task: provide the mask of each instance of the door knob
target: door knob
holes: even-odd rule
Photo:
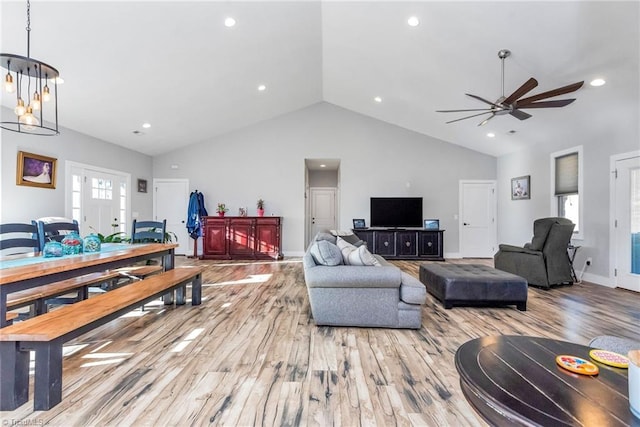
[[[464,226],[471,225],[469,223],[464,222],[463,224]]]

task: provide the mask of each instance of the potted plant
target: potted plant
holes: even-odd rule
[[[224,217],[225,214],[228,210],[225,205],[224,203],[218,203],[216,210],[216,211],[220,217]]]
[[[264,203],[263,199],[258,199],[257,204],[257,215],[260,217],[264,216]]]

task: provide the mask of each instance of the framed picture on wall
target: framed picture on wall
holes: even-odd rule
[[[142,179],[138,179],[137,184],[138,188],[137,191],[143,193],[147,193],[147,180]]]
[[[57,159],[27,152],[19,151],[17,158],[17,163],[16,184],[19,185],[55,189],[56,169],[56,163]]]
[[[530,175],[518,177],[511,179],[511,199],[514,200],[530,199]]]

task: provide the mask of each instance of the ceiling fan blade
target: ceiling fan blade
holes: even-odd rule
[[[520,120],[525,120],[533,116],[531,116],[531,115],[523,111],[522,111],[515,109],[509,113],[511,115],[519,119]]]
[[[476,95],[466,93],[466,95],[473,98],[481,101],[493,106],[494,107],[502,109],[502,107],[498,105],[483,98]]]
[[[493,113],[494,115],[496,114],[492,112],[494,111],[488,111],[481,113],[472,115],[457,119],[445,122],[447,124],[463,120],[470,118],[479,116],[484,114]]]
[[[530,78],[519,88],[502,102],[509,105],[516,101],[522,96],[532,90],[539,85],[535,78]]]
[[[478,126],[479,127],[484,125],[496,115],[494,112],[493,114],[486,119],[479,123]]]
[[[517,102],[518,108],[522,108],[525,104],[529,104],[534,102],[540,100],[564,94],[573,92],[581,88],[585,81],[581,81],[576,83],[559,88],[555,89],[532,96],[527,98],[522,99]]]
[[[567,99],[565,100],[559,100],[543,101],[539,102],[531,103],[524,105],[517,104],[517,109],[540,108],[552,108],[563,107],[570,104],[577,99]]]
[[[436,112],[460,112],[479,111],[489,111],[494,110],[490,108],[486,108],[484,109],[469,109],[451,110],[436,110]]]

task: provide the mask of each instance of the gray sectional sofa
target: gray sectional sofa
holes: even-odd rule
[[[421,325],[422,306],[426,298],[426,287],[417,279],[405,273],[379,256],[371,254],[363,249],[359,252],[365,252],[367,257],[374,257],[376,265],[345,265],[342,259],[321,256],[318,252],[318,246],[335,251],[329,244],[319,242],[324,240],[332,245],[336,245],[336,237],[328,233],[318,233],[303,257],[304,274],[314,321],[318,325],[371,327],[405,328],[419,329]]]

